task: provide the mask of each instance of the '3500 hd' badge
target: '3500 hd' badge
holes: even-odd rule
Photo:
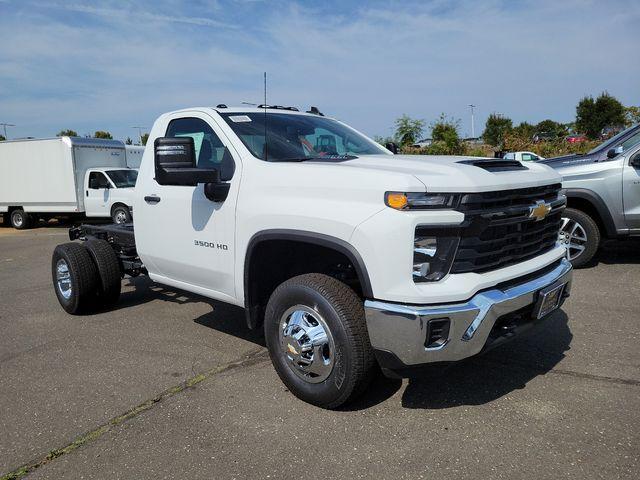
[[[197,246],[216,249],[224,250],[228,250],[228,246],[225,244],[210,242],[203,241],[199,240],[194,240],[194,244]]]

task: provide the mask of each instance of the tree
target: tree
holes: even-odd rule
[[[0,141],[4,141],[7,139],[2,135],[0,133]]]
[[[536,132],[544,132],[553,134],[557,138],[566,136],[568,134],[568,130],[564,124],[548,119],[546,119],[538,123],[535,128]]]
[[[75,131],[70,129],[64,129],[57,133],[57,137],[67,136],[72,137],[77,137],[78,135],[79,134]]]
[[[485,125],[485,129],[482,135],[483,140],[488,144],[495,146],[501,146],[503,143],[505,134],[506,134],[512,130],[512,120],[499,114],[493,113],[488,118]]]
[[[143,146],[146,146],[149,136],[149,133],[146,133],[141,136],[141,141]]]
[[[629,106],[625,108],[625,126],[631,126],[640,123],[640,106]]]
[[[96,131],[94,134],[94,138],[105,139],[113,139],[112,135],[107,131]]]
[[[394,138],[389,136],[385,137],[377,135],[373,137],[374,141],[382,146],[386,146],[387,143],[396,142]]]
[[[458,133],[459,121],[452,118],[447,118],[443,112],[436,122],[432,123],[430,126],[432,133],[432,139],[434,143],[438,142],[442,143],[447,154],[457,154],[462,153],[462,147]]]
[[[605,91],[595,100],[590,96],[586,96],[582,98],[576,107],[576,129],[585,134],[590,138],[594,139],[598,138],[603,128],[609,126],[621,126],[625,124],[625,107],[616,99]]]
[[[396,132],[395,136],[400,143],[400,146],[409,146],[417,142],[422,135],[425,124],[424,120],[414,119],[405,114],[395,121],[396,128]]]
[[[521,122],[520,124],[513,128],[512,133],[519,138],[523,139],[530,140],[536,132],[536,126],[531,124],[527,122]]]
[[[128,145],[132,145],[133,143],[132,139],[129,137],[127,137],[126,141],[125,139],[125,144]]]
[[[460,121],[452,118],[447,118],[443,112],[435,123],[431,123],[432,139],[434,141],[441,141],[450,142],[459,140],[458,130]]]

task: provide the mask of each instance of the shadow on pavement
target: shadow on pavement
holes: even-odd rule
[[[640,263],[640,239],[636,238],[628,238],[630,239],[614,240],[604,242],[593,261],[594,265],[598,263],[609,264],[636,264]]]
[[[251,342],[261,346],[265,346],[261,329],[251,330],[247,328],[243,309],[238,307],[180,290],[155,283],[145,275],[137,278],[126,277],[124,286],[133,286],[135,290],[122,293],[119,302],[109,310],[113,311],[147,303],[154,300],[160,300],[178,304],[199,303],[208,303],[212,308],[211,312],[194,319],[195,323]]]
[[[524,388],[530,380],[551,370],[563,359],[573,338],[568,325],[568,319],[565,313],[560,311],[529,333],[485,354],[470,358],[462,362],[443,366],[434,365],[420,369],[416,377],[409,379],[402,396],[402,405],[407,408],[424,409],[443,409],[466,405],[479,405],[491,402],[515,390]],[[380,373],[365,393],[355,402],[344,408],[350,411],[366,409],[385,401],[396,393],[402,387],[402,381],[384,378]]]
[[[451,365],[445,369],[434,369],[428,377],[410,379],[401,402],[407,408],[441,409],[467,405],[479,405],[491,402],[515,390],[524,388],[530,380],[551,370],[563,359],[573,337],[569,328],[567,315],[561,311],[554,315],[529,334],[517,339],[481,356],[469,359],[461,363]]]
[[[527,334],[489,352],[461,362],[444,366],[434,365],[421,369],[416,377],[409,379],[402,396],[402,405],[407,408],[441,409],[467,405],[479,405],[491,402],[515,390],[524,388],[530,380],[551,370],[563,359],[573,337],[568,325],[568,319],[564,311],[559,311]],[[198,324],[265,347],[262,329],[249,330],[246,325],[243,309],[193,294],[156,284],[147,277],[126,278],[134,290],[123,293],[115,309],[126,308],[156,300],[182,304],[204,302],[212,306],[212,311],[192,320]],[[377,374],[369,387],[359,399],[342,410],[355,411],[369,408],[390,399],[402,386],[402,381],[389,379]]]

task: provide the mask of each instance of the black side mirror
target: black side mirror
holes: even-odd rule
[[[397,144],[393,142],[389,142],[385,144],[385,148],[386,148],[390,151],[395,154],[397,154],[399,149]]]
[[[226,200],[231,184],[220,182],[220,174],[217,168],[197,168],[194,141],[192,137],[159,137],[154,142],[155,180],[161,185],[194,186],[203,183],[205,196],[211,201],[220,202]]]
[[[623,152],[623,148],[622,146],[618,146],[618,147],[610,149],[607,152],[607,158],[612,159],[619,155],[619,154]]]
[[[640,152],[638,152],[630,158],[629,165],[635,168],[640,168]]]
[[[154,143],[154,153],[156,180],[160,185],[194,186],[200,183],[219,183],[219,177],[217,169],[196,168],[196,161],[194,141],[192,137],[162,137],[156,139]]]

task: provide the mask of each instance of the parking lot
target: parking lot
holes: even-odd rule
[[[66,228],[46,227],[20,232],[0,225],[0,381],[0,475],[28,473],[30,478],[302,478],[310,472],[326,478],[639,478],[640,474],[640,333],[640,241],[608,243],[597,265],[575,272],[573,292],[565,307],[534,333],[467,362],[427,372],[423,378],[400,382],[378,378],[359,402],[339,411],[326,411],[305,404],[286,391],[271,366],[260,334],[246,330],[241,310],[153,284],[145,278],[127,279],[118,309],[89,316],[71,317],[59,307],[50,282],[50,256],[55,245],[66,241]]]

